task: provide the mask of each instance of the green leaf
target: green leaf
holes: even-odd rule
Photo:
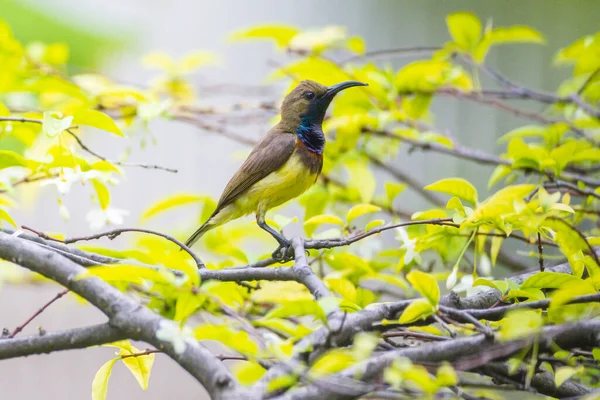
[[[513,310],[508,312],[502,322],[502,326],[500,330],[499,335],[502,340],[512,340],[526,337],[538,332],[543,327],[543,320],[540,312],[532,310]]]
[[[325,281],[331,290],[335,291],[337,293],[345,299],[355,303],[357,294],[356,287],[348,279],[342,278],[326,278]]]
[[[424,297],[429,301],[432,306],[437,307],[440,297],[440,291],[436,280],[430,275],[426,273],[416,270],[414,270],[407,274],[406,278],[417,291]]]
[[[194,334],[197,340],[209,340],[218,341],[227,346],[244,355],[254,357],[258,355],[259,351],[259,347],[249,336],[247,332],[234,330],[232,327],[225,325],[204,324],[194,329]]]
[[[124,138],[124,134],[111,117],[104,113],[96,110],[89,109],[87,110],[81,110],[75,113],[71,122],[75,125],[84,125],[89,126],[109,132],[113,133]]]
[[[333,349],[318,359],[313,365],[310,370],[311,377],[319,377],[339,372],[353,365],[355,361],[354,357],[346,349]]]
[[[368,167],[368,164],[365,160],[353,159],[345,162],[344,165],[350,175],[350,187],[357,189],[363,203],[369,203],[371,200],[376,187],[376,181],[372,172]]]
[[[435,182],[423,188],[426,190],[441,192],[455,196],[474,205],[477,205],[478,196],[477,191],[473,185],[464,179],[460,178],[446,178]]]
[[[8,222],[11,225],[15,228],[17,228],[17,225],[13,219],[7,211],[2,208],[0,208],[0,220]]]
[[[294,36],[296,36],[300,31],[296,28],[286,25],[262,25],[238,31],[230,35],[230,39],[234,40],[257,39],[270,39],[275,41],[279,47],[286,47]]]
[[[147,390],[151,372],[156,354],[152,353],[151,354],[122,358],[125,365],[133,375],[142,389],[143,390]],[[121,349],[118,356],[121,356],[138,353],[142,351],[131,345],[131,351]]]
[[[436,375],[436,381],[439,386],[453,386],[458,384],[458,378],[456,373],[454,369],[450,364],[445,362],[442,366],[438,368]]]
[[[546,289],[557,289],[568,283],[573,282],[581,281],[581,279],[569,274],[553,272],[539,272],[526,279],[521,285],[521,289],[533,288]]]
[[[408,324],[414,322],[418,320],[425,319],[430,316],[435,312],[434,308],[428,300],[420,298],[413,301],[407,307],[402,314],[399,319],[399,323],[404,324]]]
[[[298,376],[291,374],[280,376],[273,379],[268,383],[267,390],[268,393],[278,391],[282,389],[290,387],[296,384],[298,380]]]
[[[6,150],[0,150],[0,169],[16,166],[21,166],[26,167],[30,164],[24,157],[17,153],[12,151]]]
[[[338,217],[333,215],[318,215],[310,218],[304,222],[304,229],[308,237],[312,237],[314,232],[320,225],[327,224],[331,224],[338,225],[343,227],[345,225],[343,221]]]
[[[544,36],[536,30],[528,26],[524,26],[514,25],[516,26],[504,27],[500,27],[495,29],[490,32],[489,37],[494,44],[509,43],[544,43]]]
[[[72,126],[73,117],[69,116],[61,119],[61,114],[57,113],[49,112],[44,112],[42,122],[42,130],[44,134],[51,138],[52,138],[60,134],[66,129]]]
[[[266,369],[256,362],[252,361],[250,362],[243,362],[235,364],[233,368],[233,373],[240,383],[245,386],[248,386],[253,384],[257,381],[266,373]]]
[[[495,185],[501,180],[506,177],[512,172],[511,168],[505,165],[498,165],[494,170],[490,176],[487,187],[489,189],[493,187]]]
[[[576,374],[578,372],[575,368],[568,366],[564,366],[557,368],[555,374],[555,386],[558,388],[566,381]]]
[[[386,222],[382,219],[378,219],[371,221],[366,225],[365,230],[367,232],[369,232],[371,230],[384,224]]]
[[[109,282],[128,282],[132,283],[143,284],[144,280],[162,284],[168,284],[171,282],[169,278],[174,279],[175,277],[172,272],[166,270],[161,271],[136,265],[118,264],[114,265],[91,267],[81,274],[76,277],[76,279],[84,279],[92,277],[98,277]]]
[[[369,204],[358,204],[350,209],[347,214],[346,218],[349,224],[355,219],[365,214],[370,213],[377,212],[381,210],[381,208],[377,206]]]
[[[109,206],[111,197],[110,198],[110,193],[107,187],[102,182],[97,179],[92,179],[91,181],[93,185],[97,195],[100,207],[103,209],[105,209]]]
[[[267,314],[265,318],[283,318],[295,316],[304,316],[309,315],[316,316],[322,320],[325,316],[321,308],[317,302],[313,300],[298,300],[294,301],[287,301],[283,302],[273,310]]]
[[[201,202],[206,199],[206,196],[202,196],[185,193],[180,193],[164,198],[145,210],[140,218],[140,221],[143,222],[158,214],[176,207],[189,204]]]
[[[455,43],[457,43],[462,50],[471,50],[478,42],[480,38],[482,30],[481,22],[477,16],[469,12],[458,12],[450,14],[446,17],[446,22],[450,33]]]
[[[514,138],[535,137],[543,137],[548,132],[548,128],[546,126],[534,125],[525,125],[510,131],[502,136],[497,140],[500,142],[508,142]]]
[[[115,363],[120,358],[115,358],[105,363],[97,372],[93,380],[92,385],[92,400],[105,400],[107,395],[108,382],[112,372],[112,369]]]
[[[393,182],[386,182],[385,185],[385,190],[388,204],[391,205],[396,197],[401,193],[404,191],[407,186],[406,184],[401,184]]]
[[[175,315],[172,319],[177,322],[186,320],[190,316],[204,303],[205,297],[201,295],[188,291],[183,293],[177,297]]]

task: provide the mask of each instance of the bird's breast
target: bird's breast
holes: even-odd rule
[[[280,205],[290,200],[299,196],[315,183],[322,168],[322,156],[314,153],[310,152],[302,142],[298,141],[291,156],[281,168],[273,172],[252,186],[247,193],[240,197],[236,202],[245,212],[252,212],[260,208],[266,210]]]

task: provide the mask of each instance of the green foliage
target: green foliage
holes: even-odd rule
[[[537,337],[544,326],[594,318],[600,315],[598,304],[571,304],[574,297],[599,293],[600,266],[590,249],[600,245],[598,224],[600,141],[597,103],[600,99],[600,34],[579,39],[557,53],[556,64],[573,65],[573,73],[552,93],[531,92],[500,80],[501,97],[492,97],[481,85],[479,73],[495,71],[484,61],[494,46],[513,43],[544,44],[543,35],[527,26],[495,27],[469,12],[457,12],[446,17],[450,40],[435,52],[396,68],[368,60],[364,41],[338,26],[304,29],[283,25],[254,26],[231,34],[232,41],[270,40],[280,52],[291,53],[268,77],[273,81],[285,81],[283,95],[301,79],[314,79],[327,85],[351,79],[369,82],[369,87],[339,93],[323,126],[327,136],[322,179],[298,199],[301,211],[295,216],[288,208],[270,212],[267,222],[279,232],[298,222],[309,239],[330,239],[331,248],[311,249],[310,266],[331,294],[316,300],[303,284],[295,282],[223,282],[216,279],[201,281],[195,262],[175,244],[163,238],[138,234],[127,249],[95,247],[86,250],[125,260],[119,264],[93,266],[75,279],[101,278],[169,320],[158,328],[155,336],[172,344],[178,355],[199,341],[216,341],[246,359],[232,368],[243,385],[251,385],[265,375],[265,362],[286,361],[294,355],[313,351],[295,345],[320,327],[336,333],[327,317],[338,310],[348,314],[370,309],[390,300],[412,299],[401,314],[380,325],[402,325],[402,333],[419,333],[449,338],[441,326],[429,322],[445,317],[461,337],[490,327],[501,342],[533,337],[533,344],[512,360],[513,368],[528,362],[535,366]],[[149,132],[153,120],[200,121],[198,115],[218,114],[197,91],[190,76],[200,68],[216,63],[217,55],[196,49],[176,59],[159,50],[145,55],[141,65],[157,73],[147,87],[130,87],[100,74],[68,74],[71,50],[63,43],[21,43],[8,24],[0,20],[0,219],[16,228],[12,215],[24,186],[56,188],[60,214],[68,216],[65,200],[74,184],[92,191],[93,207],[87,217],[94,229],[121,224],[126,211],[113,208],[112,187],[127,174],[123,171],[129,151],[155,141]],[[549,107],[530,122],[503,134],[498,141],[503,153],[499,158],[471,149],[436,127],[431,105],[441,94],[475,101],[510,111],[502,96],[532,100],[539,96]],[[240,221],[216,228],[202,237],[197,251],[212,273],[270,258],[272,239],[252,222]],[[494,190],[488,196],[473,182],[438,171],[442,178],[426,186],[404,178],[393,161],[415,149],[435,151],[495,165],[487,185]],[[441,311],[439,281],[446,280],[446,288],[469,293],[496,288],[506,304],[551,300],[546,312],[519,309],[509,312],[499,321],[461,321],[457,325]],[[372,357],[382,339],[377,335],[360,331],[345,348],[323,348],[314,362],[293,364],[294,370],[267,383],[268,392],[296,385],[301,378],[320,379],[342,371]],[[447,363],[431,369],[398,358],[385,370],[384,381],[391,387],[429,396],[460,383],[459,374]],[[197,209],[189,224],[169,233],[180,239],[210,217],[218,201],[210,196],[179,192],[165,196],[138,215],[140,223],[152,223],[156,217],[182,207]],[[117,357],[102,365],[92,383],[93,399],[105,399],[112,367],[121,360],[145,391],[155,355],[143,355],[128,342],[119,342]],[[521,241],[532,257],[519,257],[513,268],[534,267],[555,259],[568,260],[574,273],[536,272],[520,284],[502,278],[503,271],[491,266],[506,264],[512,239]],[[134,143],[117,161],[90,153],[77,139],[86,137],[89,126],[107,133],[102,140]],[[551,366],[557,387],[569,379],[592,381],[587,370],[570,359],[559,367]],[[408,194],[417,194],[432,202],[413,211],[403,208]],[[396,177],[379,179],[379,167]],[[290,268],[290,263],[263,268]],[[356,244],[336,246],[349,238]],[[386,232],[395,227],[396,239]],[[26,105],[14,100],[26,96]]]

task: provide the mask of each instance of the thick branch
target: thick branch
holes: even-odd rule
[[[0,360],[27,356],[37,354],[44,354],[63,350],[80,349],[126,339],[127,335],[120,330],[106,323],[93,326],[68,330],[60,332],[55,332],[47,333],[42,336],[33,336],[21,338],[12,338],[0,339]]]
[[[159,316],[100,279],[96,278],[74,279],[78,276],[83,276],[86,270],[81,266],[51,250],[46,249],[26,240],[0,233],[0,257],[27,268],[59,283],[87,300],[108,316],[110,325],[118,329],[129,338],[145,341],[162,350],[195,377],[216,398],[229,398],[241,389],[234,378],[220,361],[206,348],[195,342],[186,344],[184,353],[178,353],[171,342],[158,339],[156,334],[162,322],[171,322]]]

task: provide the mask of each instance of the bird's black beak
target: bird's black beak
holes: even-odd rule
[[[351,87],[360,86],[368,86],[368,84],[357,81],[346,81],[329,87],[323,98],[327,98],[332,99],[335,95],[341,91]]]
[[[314,115],[313,120],[320,124],[323,120],[328,107],[335,96],[341,91],[351,87],[360,86],[368,86],[368,84],[357,81],[347,81],[328,87],[328,88],[324,95],[321,96],[313,105],[313,109]]]

